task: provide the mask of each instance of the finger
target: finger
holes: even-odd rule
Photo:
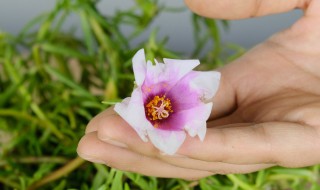
[[[109,117],[105,117],[100,120],[98,128],[97,133],[99,139],[106,142],[110,140],[114,141],[115,142],[123,143],[131,149],[142,146],[146,155],[151,157],[155,157],[159,154],[159,150],[154,147],[151,143],[144,143],[133,128],[125,121],[118,115],[112,115]]]
[[[86,134],[79,143],[77,151],[80,157],[93,162],[102,163],[107,165],[121,170],[139,173],[150,176],[162,177],[175,178],[181,178],[191,180],[198,179],[203,177],[212,175],[212,173],[203,171],[181,168],[167,164],[159,160],[155,159],[135,153],[125,148],[115,146],[105,142],[100,141],[97,137],[97,133],[95,132]]]
[[[312,1],[311,1],[307,11],[306,10],[306,15],[309,16],[315,16],[319,17],[320,15],[320,1],[318,0],[314,0]]]
[[[114,142],[122,143],[129,147],[131,150],[135,150],[135,151],[151,157],[158,157],[160,153],[161,152],[150,143],[147,143],[143,142],[134,129],[125,121],[119,116],[117,115],[111,115],[113,116],[103,118],[103,121],[100,121],[99,124],[97,132],[98,138],[102,141],[109,142],[107,141],[112,140]]]
[[[102,121],[103,118],[106,118],[112,115],[115,115],[116,114],[113,108],[113,107],[114,106],[110,107],[97,115],[91,120],[90,121],[87,126],[86,129],[85,133],[89,133],[95,131],[97,131],[98,126],[99,126],[101,121]]]
[[[207,121],[211,124],[206,126],[209,128],[214,127],[220,127],[222,126],[235,124],[238,125],[245,122],[244,121],[238,114],[231,114],[229,115],[228,115],[224,117],[219,118]],[[246,125],[248,124],[243,124]]]
[[[211,114],[210,119],[214,119],[222,117],[233,111],[236,107],[236,98],[235,91],[232,85],[228,82],[228,77],[227,79],[223,69],[222,68],[220,69],[221,75],[220,82],[218,90],[212,101],[213,101],[213,108]]]
[[[211,172],[217,174],[242,174],[249,173],[275,166],[275,164],[232,164],[220,162],[211,162],[199,160],[194,159],[186,157],[182,155],[173,155],[175,156],[167,155],[159,155],[159,159],[173,165],[184,168],[201,170]]]
[[[145,155],[152,157],[157,158],[167,163],[183,168],[193,169],[206,171],[218,174],[237,173],[247,173],[255,171],[273,166],[273,164],[264,164],[242,165],[233,164],[214,162],[210,162],[189,158],[182,155],[176,155],[172,156],[166,155],[161,154],[151,143],[146,143],[141,140],[133,129],[124,121],[118,116],[114,115],[105,119],[104,125],[99,126],[98,133],[98,138],[103,141],[108,142],[111,140],[117,144],[123,143],[131,150],[140,154]]]
[[[254,164],[269,163],[289,167],[297,167],[313,165],[320,163],[320,157],[319,150],[320,146],[319,133],[314,128],[300,124],[281,122],[268,122],[270,123],[251,124],[247,124],[247,126],[236,126],[216,128],[209,128],[207,134],[203,143],[195,138],[187,138],[185,142],[178,151],[178,154],[184,155],[190,158],[208,161],[229,163],[236,164]]]
[[[199,160],[194,159],[179,155],[170,156],[161,154],[151,143],[147,143],[143,142],[132,128],[122,119],[116,115],[110,116],[112,117],[105,118],[105,122],[100,122],[107,124],[99,126],[98,133],[98,138],[103,141],[108,142],[113,141],[111,142],[123,143],[129,149],[140,154],[145,155],[152,157],[157,158],[165,162],[179,167],[184,168],[206,171],[211,172],[217,174],[240,173],[247,173],[270,167],[275,164],[259,164],[245,165],[233,164],[214,162],[210,162]]]
[[[296,8],[300,8],[304,9],[309,1],[308,0],[298,1],[299,0],[293,1],[289,1],[267,0],[257,0],[243,1],[239,2],[239,0],[203,0],[199,1],[195,0],[185,0],[186,5],[194,12],[203,16],[214,18],[229,19],[238,19],[254,17],[261,16],[278,13],[285,12],[292,10]]]
[[[280,122],[271,123],[231,125],[209,128],[206,136],[204,142],[199,141],[198,138],[194,138],[188,137],[178,152],[178,154],[183,155],[189,158],[206,161],[227,163],[234,164],[262,164],[260,163],[275,164],[290,167],[295,167],[311,165],[319,163],[320,156],[317,150],[320,148],[319,136],[317,132],[314,128],[305,126],[300,124]],[[123,120],[119,116],[115,115],[104,119],[99,128],[98,135],[101,140],[116,139],[132,147],[129,148],[139,151],[143,151],[144,154],[155,157],[159,155],[159,151],[149,143],[141,143],[134,130]]]

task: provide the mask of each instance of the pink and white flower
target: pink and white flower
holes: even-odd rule
[[[220,73],[215,71],[200,72],[192,70],[200,64],[199,60],[188,60],[164,59],[164,63],[157,63],[153,64],[149,61],[146,62],[145,57],[144,50],[140,49],[133,58],[133,68],[136,86],[132,93],[131,97],[125,98],[122,102],[115,105],[115,110],[128,124],[134,128],[143,141],[147,142],[148,138],[163,153],[171,155],[175,153],[185,140],[186,136],[186,132],[193,137],[198,136],[202,142],[206,132],[206,122],[210,115],[213,104],[210,101],[215,94],[218,88],[220,79]]]

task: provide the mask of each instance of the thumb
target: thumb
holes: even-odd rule
[[[261,16],[278,13],[285,12],[298,8],[305,9],[308,5],[309,0],[288,0],[290,1],[268,0],[234,0],[185,0],[186,5],[194,12],[200,15],[207,17],[222,19],[240,19]]]

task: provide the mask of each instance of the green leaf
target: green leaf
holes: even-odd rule
[[[81,86],[70,79],[66,77],[61,73],[59,71],[48,65],[45,65],[44,67],[47,72],[51,75],[57,80],[69,87],[75,90],[79,97],[80,96],[86,97],[92,100],[95,100],[94,96],[86,90]]]
[[[67,47],[63,45],[48,43],[39,44],[41,45],[39,46],[45,51],[46,51],[50,53],[62,55],[67,57],[71,57],[80,59],[81,60],[90,61],[91,59],[90,57],[85,55],[81,52],[80,51],[76,51],[73,49]]]
[[[116,171],[116,173],[114,179],[112,183],[111,190],[123,190],[122,182],[123,172],[121,171]]]
[[[130,179],[143,190],[152,190],[152,189],[149,184],[141,175],[133,173],[126,172],[125,175]]]
[[[83,11],[79,11],[80,18],[81,20],[81,24],[84,35],[85,42],[90,56],[94,54],[94,39],[90,25],[87,17],[88,17],[86,13]]]

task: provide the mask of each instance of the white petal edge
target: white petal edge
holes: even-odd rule
[[[146,66],[147,68],[145,56],[144,49],[140,49],[134,56],[132,60],[133,64],[133,68],[135,79],[135,81],[138,86],[141,86],[143,83],[145,79],[146,75]]]
[[[200,64],[200,61],[198,60],[187,60],[171,59],[165,58],[163,59],[166,66],[166,71],[164,72],[169,74],[173,73],[175,75],[173,76],[166,76],[168,77],[175,80],[174,82],[176,82],[178,81]]]
[[[202,94],[202,98],[206,101],[210,100],[216,93],[218,90],[220,82],[221,75],[220,72],[216,71],[208,71],[204,72],[196,71],[192,71],[197,73],[197,76],[190,81],[190,87],[194,90],[198,91],[198,93]]]
[[[183,131],[170,131],[162,130],[154,128],[153,130],[148,130],[148,135],[150,140],[156,148],[157,148],[163,153],[169,155],[174,155],[183,143],[186,137],[186,133]]]
[[[190,123],[191,124],[185,126],[185,129],[191,137],[195,137],[197,134],[199,138],[202,142],[204,140],[207,128],[207,126],[206,121],[202,121],[196,120],[198,121],[194,121]],[[198,126],[196,127],[191,127],[193,126]]]
[[[191,137],[195,137],[197,134],[201,141],[203,141],[205,137],[207,125],[206,122],[207,120],[210,116],[213,104],[212,102],[204,104],[203,104],[194,108],[183,111],[183,114],[190,115],[194,117],[196,118],[193,118],[184,126],[184,128],[188,133]],[[196,117],[195,116],[199,115]]]
[[[152,84],[156,84],[163,81],[164,80],[168,79],[166,78],[165,77],[166,72],[165,69],[166,68],[165,64],[157,62],[153,65],[151,61],[147,61],[146,74],[146,78],[147,76],[146,82],[151,82]]]
[[[129,98],[124,99],[121,103],[117,103],[114,108],[115,111],[135,130],[143,141],[146,142],[148,141],[147,136],[147,130],[149,129],[153,129],[153,127],[151,123],[146,119],[145,114],[144,105],[143,103],[141,89],[137,88],[132,92],[132,96]]]

